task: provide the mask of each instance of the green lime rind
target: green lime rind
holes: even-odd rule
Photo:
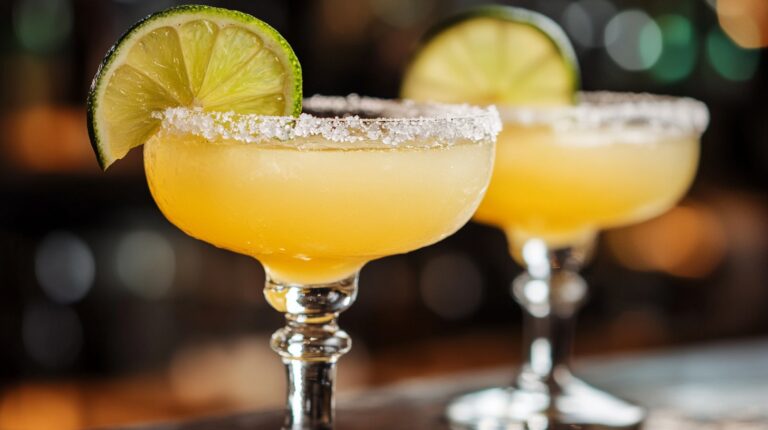
[[[121,36],[109,50],[100,64],[90,87],[86,102],[87,116],[87,126],[91,144],[97,157],[100,166],[104,171],[115,161],[126,154],[120,154],[113,156],[109,150],[109,142],[99,126],[99,119],[100,100],[103,95],[115,68],[120,66],[119,61],[143,36],[172,22],[183,22],[183,18],[206,20],[212,19],[243,27],[261,37],[265,45],[271,48],[271,52],[278,56],[288,70],[284,94],[286,98],[283,116],[298,116],[302,109],[302,69],[297,57],[288,42],[270,25],[248,14],[238,11],[202,5],[181,5],[152,14],[137,22]],[[130,147],[140,146],[144,141],[136,143]],[[147,116],[151,116],[152,112],[146,112]]]
[[[568,81],[568,86],[562,90],[567,93],[565,99],[571,103],[576,103],[578,92],[581,87],[581,77],[579,63],[570,40],[562,28],[554,21],[545,15],[529,10],[510,6],[498,5],[486,5],[471,8],[450,17],[442,21],[428,30],[421,39],[417,47],[411,55],[401,87],[401,95],[409,97],[405,91],[408,79],[422,52],[439,37],[452,31],[459,25],[475,19],[486,18],[528,27],[541,34],[551,45],[562,59],[563,70]],[[520,57],[525,57],[526,46],[520,46]],[[515,79],[523,81],[526,76],[510,76],[509,79]],[[527,71],[528,74],[534,74],[538,71],[534,68]],[[439,99],[439,94],[434,95],[438,98],[433,101],[448,101]],[[496,101],[503,104],[505,100],[501,99]],[[465,100],[470,103],[474,100]],[[512,61],[517,61],[513,57]]]

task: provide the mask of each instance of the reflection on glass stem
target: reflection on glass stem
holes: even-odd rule
[[[523,389],[544,390],[554,396],[561,391],[560,386],[570,377],[569,362],[572,341],[574,316],[586,297],[587,290],[586,283],[576,272],[589,258],[593,245],[592,239],[577,246],[559,249],[549,249],[544,241],[537,239],[532,239],[524,242],[520,254],[528,271],[514,280],[512,290],[515,300],[526,310],[524,355],[526,362],[523,366],[517,382]]]
[[[582,430],[638,430],[645,414],[644,410],[587,385],[570,374],[569,363],[575,315],[586,298],[587,285],[577,272],[591,256],[594,240],[593,234],[565,248],[553,248],[544,241],[536,238],[512,242],[512,254],[527,270],[513,282],[512,292],[516,300],[525,310],[525,362],[511,387],[493,388],[467,394],[451,402],[447,410],[448,417],[455,429],[499,429],[556,430],[578,428]]]
[[[304,285],[279,282],[268,275],[263,294],[272,307],[285,314],[287,324],[272,335],[271,347],[283,358],[288,378],[288,389],[284,430],[329,430],[333,428],[333,395],[335,383],[335,362],[351,349],[351,338],[337,326],[337,318],[340,313],[349,308],[356,298],[358,281],[358,272],[340,281],[325,284]]]
[[[576,425],[585,430],[624,429],[637,429],[646,413],[642,409],[593,388],[572,375],[569,367],[576,313],[587,297],[587,284],[577,272],[590,259],[594,245],[594,235],[567,247],[553,248],[540,239],[530,239],[518,244],[513,253],[527,269],[513,282],[512,291],[514,298],[526,311],[524,324],[525,334],[524,355],[525,361],[510,391],[487,390],[457,403],[454,416],[463,422],[477,422],[476,417],[461,410],[462,404],[476,410],[479,402],[503,401],[508,403],[495,418],[506,424],[513,422],[522,423],[529,429],[551,430]]]

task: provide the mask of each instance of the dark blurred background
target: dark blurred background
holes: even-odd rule
[[[98,168],[87,138],[84,102],[90,81],[104,53],[123,31],[147,14],[178,3],[170,0],[4,0],[0,5],[0,379],[0,429],[70,429],[279,406],[283,399],[282,367],[268,346],[269,334],[283,324],[281,316],[267,306],[260,293],[264,275],[259,263],[186,237],[163,218],[148,194],[138,150],[103,174]],[[573,39],[581,64],[584,88],[694,96],[708,104],[712,120],[702,142],[702,158],[695,186],[678,208],[644,224],[603,234],[594,263],[584,272],[593,294],[581,317],[576,348],[578,355],[625,353],[705,342],[765,336],[768,332],[768,53],[768,0],[681,0],[677,1],[531,0],[503,2],[540,11],[558,21]],[[471,223],[453,237],[426,249],[369,263],[362,273],[360,298],[341,320],[356,342],[352,352],[340,362],[341,394],[415,377],[433,376],[514,363],[519,357],[521,312],[508,295],[508,286],[519,270],[508,256],[502,232]],[[420,36],[441,18],[481,2],[466,0],[368,0],[234,1],[205,2],[251,13],[276,27],[289,40],[303,65],[305,94],[359,94],[396,98],[402,72]]]

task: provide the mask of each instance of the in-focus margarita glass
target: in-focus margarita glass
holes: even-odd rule
[[[423,247],[445,238],[466,223],[479,205],[491,176],[495,138],[501,126],[495,109],[389,101],[353,96],[345,97],[313,97],[304,101],[305,114],[297,118],[231,114],[180,108],[168,109],[163,115],[163,129],[144,146],[145,169],[152,195],[165,216],[187,234],[222,248],[257,258],[264,266],[267,277],[264,293],[269,303],[286,316],[287,325],[273,335],[272,346],[286,364],[288,383],[286,429],[328,429],[332,428],[335,361],[351,347],[349,336],[336,325],[337,316],[355,300],[359,270],[370,260]]]
[[[641,222],[667,211],[685,194],[695,174],[699,155],[699,139],[708,122],[708,112],[703,104],[692,99],[647,95],[597,92],[580,94],[580,103],[572,107],[544,108],[499,108],[504,124],[498,139],[497,154],[491,184],[475,216],[476,220],[502,228],[507,236],[511,254],[527,271],[513,281],[512,291],[514,298],[525,310],[524,364],[511,387],[490,389],[460,397],[450,404],[447,413],[450,420],[460,426],[495,429],[559,429],[574,425],[581,429],[625,429],[638,427],[644,417],[642,409],[588,386],[571,375],[569,364],[574,318],[587,293],[587,286],[577,272],[591,255],[595,237],[599,230]]]

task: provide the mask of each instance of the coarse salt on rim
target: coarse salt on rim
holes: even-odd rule
[[[227,140],[245,143],[286,142],[296,139],[304,141],[313,137],[321,138],[326,146],[335,143],[372,143],[376,145],[396,146],[414,144],[420,146],[448,146],[458,142],[481,142],[495,139],[501,128],[501,122],[496,108],[432,103],[419,103],[407,100],[390,100],[359,96],[354,94],[345,97],[313,96],[304,100],[304,113],[297,117],[287,116],[269,116],[228,112],[205,111],[200,108],[173,107],[157,113],[153,116],[162,119],[163,132],[192,134],[211,140]]]
[[[635,131],[650,134],[700,135],[707,127],[709,120],[709,113],[705,104],[692,98],[667,96],[644,93],[599,92],[581,92],[577,94],[577,104],[570,106],[536,107],[519,106],[498,106],[503,123],[524,126],[547,126],[558,132],[584,131],[596,129],[615,132]]]

